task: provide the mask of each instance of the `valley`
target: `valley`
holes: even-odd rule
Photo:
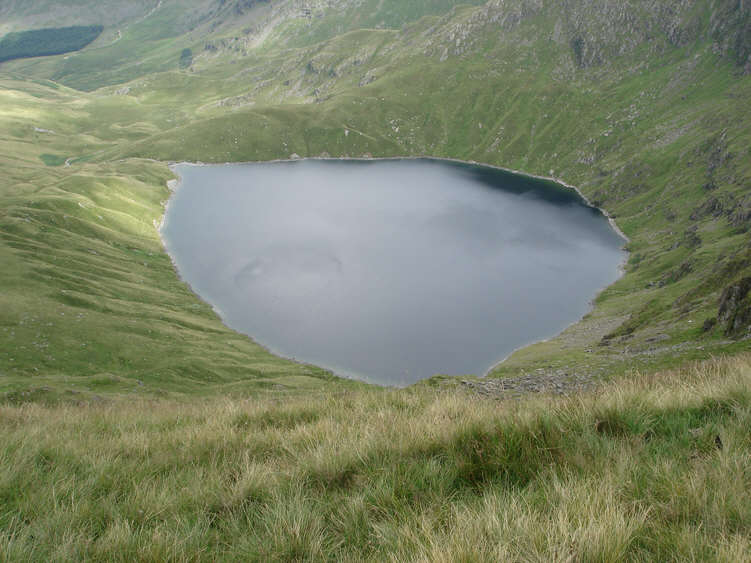
[[[1,543],[4,556],[22,560],[131,559],[430,560],[744,560],[749,553],[748,378],[751,270],[751,5],[731,0],[548,1],[350,0],[149,0],[135,1],[6,1],[0,8],[0,35],[67,26],[103,26],[102,34],[80,51],[0,62],[0,423],[4,429],[0,453]],[[158,236],[177,162],[231,163],[318,158],[417,158],[440,158],[495,166],[566,183],[607,214],[628,238],[624,275],[597,295],[590,312],[556,336],[517,350],[487,374],[437,375],[398,391],[336,376],[324,367],[282,358],[223,324],[217,313],[182,281]],[[571,397],[547,397],[557,384]]]
[[[748,129],[744,116],[749,84],[736,52],[724,55],[712,35],[714,13],[674,12],[671,26],[690,19],[694,36],[675,47],[664,34],[648,41],[637,31],[598,42],[606,31],[594,25],[582,31],[596,53],[577,63],[565,38],[556,36],[557,8],[512,8],[492,2],[482,7],[463,6],[416,21],[401,29],[353,30],[327,37],[327,17],[300,20],[289,3],[275,11],[261,5],[250,8],[258,22],[240,43],[226,36],[227,19],[201,47],[188,41],[204,27],[166,38],[153,30],[174,11],[169,2],[143,20],[135,19],[118,43],[88,49],[68,59],[56,57],[5,63],[3,128],[8,188],[5,192],[5,253],[19,259],[8,238],[16,227],[24,239],[38,240],[38,233],[51,228],[67,243],[69,231],[107,229],[101,239],[118,261],[130,252],[151,253],[165,262],[149,230],[158,219],[170,172],[160,161],[238,162],[309,156],[438,156],[488,163],[564,180],[616,217],[617,224],[631,238],[626,276],[599,296],[594,311],[560,338],[521,351],[494,372],[501,376],[527,369],[583,368],[592,373],[618,373],[631,368],[651,369],[744,347],[725,336],[720,325],[704,333],[704,322],[718,314],[720,292],[746,269],[745,192],[749,180]],[[83,207],[21,188],[31,180],[85,198],[93,186],[117,184],[123,192],[111,218]],[[6,308],[6,326],[17,326],[23,314],[38,315],[41,309],[17,310],[19,298],[5,294],[14,304]],[[50,233],[32,258],[50,264],[58,246]],[[86,272],[93,256],[87,247],[70,265],[73,278]],[[30,369],[26,360],[12,367],[8,348],[0,359],[9,376]],[[179,70],[178,59],[186,44],[194,48],[191,68]],[[128,47],[129,34],[149,48],[149,60]],[[182,316],[204,306],[190,297],[179,305]],[[138,240],[121,241],[123,221],[138,233]],[[539,39],[522,50],[515,38],[524,35]],[[46,209],[33,223],[28,213],[38,205]],[[163,51],[166,69],[148,62]],[[504,33],[490,36],[482,30],[499,24]],[[129,359],[113,375],[127,378]],[[596,13],[595,23],[605,25],[609,12]],[[165,326],[165,344],[174,337]],[[668,23],[646,20],[645,26]]]

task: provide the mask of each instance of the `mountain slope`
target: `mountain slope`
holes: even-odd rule
[[[4,271],[4,326],[19,336],[0,354],[0,372],[15,374],[6,384],[21,389],[35,370],[48,374],[45,383],[76,371],[124,379],[112,388],[130,390],[155,361],[169,372],[170,389],[201,389],[201,382],[254,381],[266,373],[318,378],[323,374],[283,362],[252,347],[236,353],[217,345],[227,333],[208,310],[179,283],[152,230],[168,192],[163,185],[170,172],[155,160],[245,161],[302,156],[379,156],[426,155],[474,160],[558,178],[578,186],[592,202],[608,210],[631,240],[626,276],[599,296],[594,311],[559,337],[518,352],[495,370],[497,376],[532,370],[612,375],[639,366],[652,369],[687,359],[746,348],[746,309],[744,295],[732,300],[733,312],[718,316],[720,302],[750,273],[748,257],[751,178],[748,51],[749,7],[742,3],[716,0],[619,2],[495,0],[479,5],[430,2],[409,5],[368,0],[176,3],[165,0],[109,25],[110,43],[101,40],[76,55],[2,64],[4,172],[2,229],[3,255],[14,267]],[[47,318],[63,300],[67,319],[88,312],[90,295],[97,295],[98,321],[44,334],[43,344],[60,352],[43,355],[34,347],[19,355],[15,344],[38,333],[24,318]],[[103,353],[87,365],[80,359],[60,361],[75,340],[84,339]],[[135,329],[160,344],[144,354],[121,344]],[[155,256],[137,280],[123,277],[119,264],[132,263],[140,271],[135,255]],[[170,288],[172,313],[152,312],[164,285]],[[133,330],[113,319],[111,311],[123,311]],[[18,281],[36,271],[34,290]],[[180,69],[180,54],[191,48],[190,64]],[[243,369],[244,353],[263,367]],[[230,362],[196,360],[203,355],[237,359]],[[63,275],[58,256],[70,251]],[[188,360],[179,342],[195,347]],[[65,84],[95,91],[88,93],[66,88]],[[16,3],[16,22],[26,13]],[[200,322],[192,318],[194,308],[202,311]]]

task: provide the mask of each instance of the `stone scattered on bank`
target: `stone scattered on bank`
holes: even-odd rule
[[[526,374],[519,376],[499,379],[461,380],[461,388],[488,397],[500,399],[512,399],[531,393],[547,393],[561,395],[590,390],[596,387],[598,383],[592,375],[563,373],[540,373],[536,374]]]

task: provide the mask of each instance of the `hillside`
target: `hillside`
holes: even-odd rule
[[[7,388],[46,385],[72,375],[87,388],[141,390],[133,382],[153,379],[156,389],[201,389],[205,382],[261,381],[321,375],[317,370],[274,359],[243,337],[228,334],[213,314],[179,282],[152,226],[159,221],[170,171],[156,160],[238,161],[309,156],[379,156],[428,155],[478,161],[557,178],[578,186],[591,201],[609,211],[630,239],[626,277],[599,295],[593,312],[556,339],[521,350],[492,373],[498,377],[538,371],[610,377],[634,368],[655,369],[695,358],[747,348],[744,293],[718,319],[721,297],[747,275],[751,131],[744,102],[749,96],[749,7],[731,2],[548,3],[524,1],[453,5],[435,0],[409,10],[397,2],[276,3],[192,3],[187,7],[165,1],[130,19],[115,43],[92,45],[76,55],[15,61],[2,64],[4,173],[2,228],[4,327],[14,338],[4,340],[0,361]],[[8,18],[21,22],[31,9],[9,7]],[[185,49],[190,49],[190,64],[180,63]]]

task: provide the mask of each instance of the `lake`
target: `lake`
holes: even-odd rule
[[[586,204],[575,191],[556,184],[487,167],[441,160],[306,161],[199,166],[181,163],[173,168],[182,180],[169,202],[161,235],[183,279],[217,311],[226,324],[281,355],[329,368],[337,374],[385,385],[406,385],[436,374],[481,374],[518,347],[555,335],[588,311],[597,292],[618,279],[624,258],[623,241],[600,212]]]

